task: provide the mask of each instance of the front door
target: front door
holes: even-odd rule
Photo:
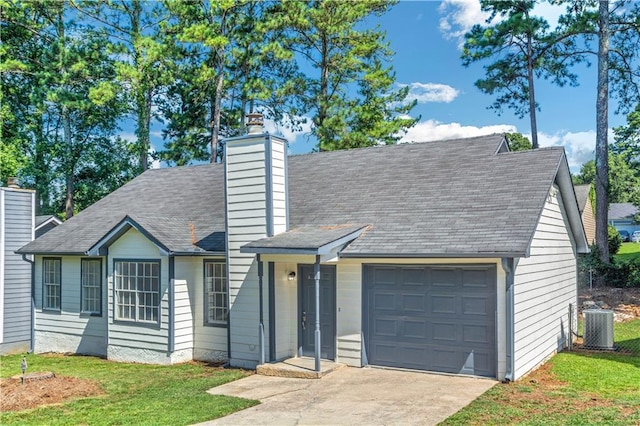
[[[315,322],[316,314],[314,265],[301,265],[299,269],[299,341],[299,353],[303,356],[315,356]],[[320,266],[320,319],[321,341],[321,359],[335,359],[336,319],[336,303],[335,266]]]

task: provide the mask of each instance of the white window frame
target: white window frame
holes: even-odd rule
[[[226,327],[228,323],[228,291],[227,268],[226,261],[222,260],[204,260],[203,277],[204,303],[204,310],[203,314],[204,320],[204,324],[210,326],[221,326]]]
[[[161,316],[160,306],[161,300],[160,294],[161,286],[161,263],[159,259],[114,259],[114,282],[113,286],[114,292],[114,320],[119,321],[152,324],[159,324]]]
[[[102,260],[98,258],[81,258],[81,313],[97,316],[102,316]]]
[[[61,311],[61,302],[62,298],[61,285],[61,258],[44,257],[42,261],[42,309],[50,311]]]

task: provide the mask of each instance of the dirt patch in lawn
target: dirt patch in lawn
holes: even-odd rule
[[[604,309],[609,309],[614,311],[615,322],[628,321],[640,318],[640,288],[595,288],[591,290],[587,289],[582,289],[579,294],[579,304],[580,312],[584,309],[590,307]]]
[[[540,415],[560,415],[569,414],[587,409],[611,407],[615,405],[610,400],[604,399],[594,394],[584,394],[578,395],[567,390],[567,383],[557,379],[551,370],[551,365],[547,363],[525,377],[516,382],[503,385],[505,390],[500,397],[499,403],[509,407],[523,409],[523,416]],[[615,406],[625,417],[633,414],[633,408]],[[519,419],[511,419],[516,421]]]
[[[95,382],[88,380],[69,377],[56,376],[39,380],[26,381],[23,385],[21,378],[17,377],[0,379],[0,411],[19,411],[34,408],[44,405],[61,403],[68,400],[87,397],[98,396],[105,394]]]

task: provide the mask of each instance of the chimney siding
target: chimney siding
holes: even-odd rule
[[[265,134],[254,134],[226,140],[225,169],[225,186],[226,196],[229,303],[229,326],[234,330],[230,335],[230,362],[233,366],[253,368],[258,364],[260,354],[258,331],[259,325],[259,294],[256,255],[240,253],[240,247],[252,241],[286,231],[288,223],[287,212],[286,140]],[[263,299],[265,330],[265,336],[268,336],[268,306],[267,277],[263,276],[264,288]],[[265,352],[269,354],[268,339],[265,339]]]

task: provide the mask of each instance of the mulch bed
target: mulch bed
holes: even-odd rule
[[[4,412],[9,411],[19,411],[38,407],[43,405],[56,404],[72,399],[104,395],[104,393],[101,389],[95,382],[88,380],[69,377],[56,376],[45,378],[38,380],[28,380],[23,384],[20,376],[0,380],[0,411]]]

